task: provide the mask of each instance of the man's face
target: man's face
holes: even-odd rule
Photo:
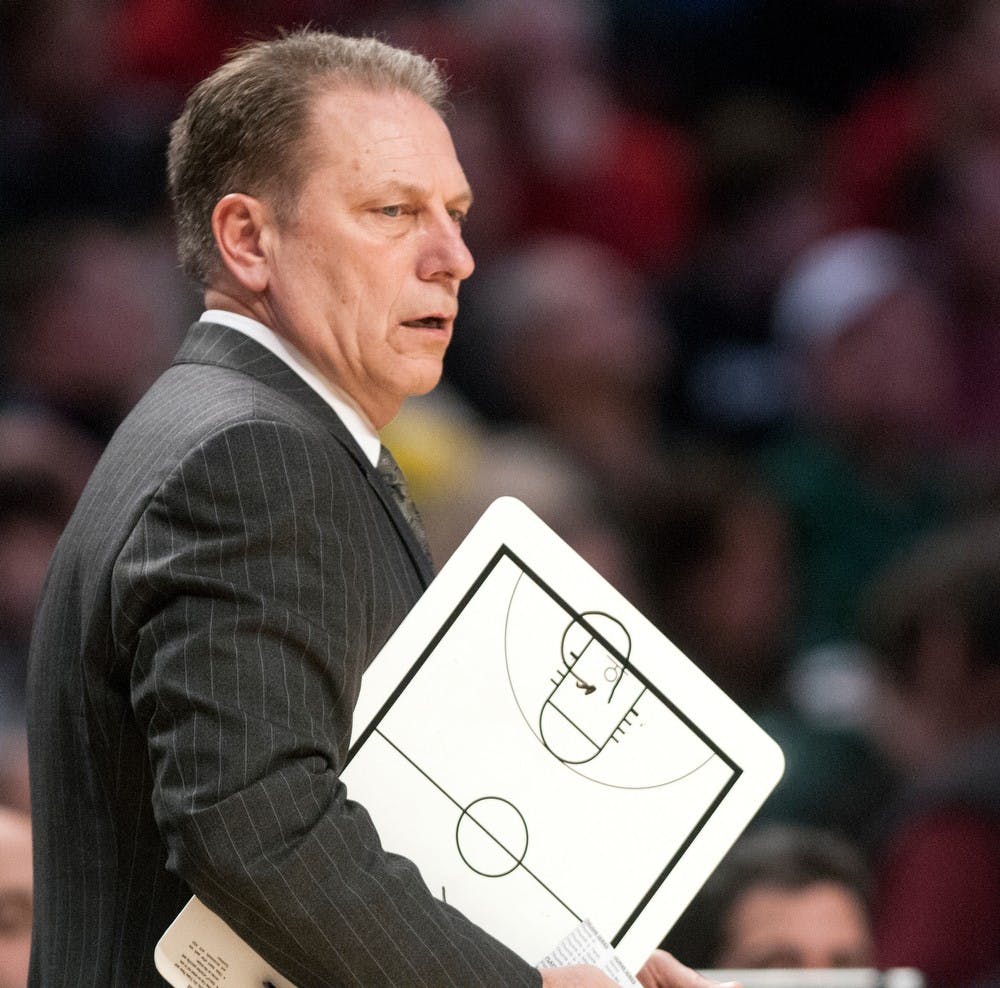
[[[730,913],[725,933],[726,943],[716,966],[731,968],[835,968],[868,966],[872,960],[872,944],[866,913],[858,897],[839,884],[825,881],[795,890],[772,887],[754,887],[738,896]]]
[[[320,94],[314,99],[308,149],[312,162],[293,215],[286,224],[274,226],[264,248],[269,257],[267,304],[272,327],[291,341],[328,377],[354,398],[378,429],[391,419],[407,396],[428,392],[440,379],[443,356],[452,334],[460,282],[471,274],[474,262],[461,236],[461,224],[472,198],[447,128],[437,113],[415,95],[402,92],[377,93],[342,88]]]

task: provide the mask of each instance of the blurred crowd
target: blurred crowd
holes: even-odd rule
[[[437,563],[442,564],[486,505],[502,493],[523,498],[782,743],[788,772],[757,823],[811,828],[850,844],[867,869],[865,962],[921,968],[931,986],[1000,986],[1000,0],[370,0],[2,0],[0,14],[0,798],[0,865],[10,841],[27,840],[15,821],[27,811],[23,694],[27,637],[49,554],[105,441],[140,393],[165,366],[201,302],[177,270],[164,188],[166,130],[188,90],[240,41],[308,22],[350,33],[371,33],[443,60],[453,88],[449,126],[477,199],[466,228],[478,270],[462,291],[462,313],[441,388],[407,408],[385,433],[422,507]],[[30,908],[8,908],[14,875],[0,874],[0,951],[25,938]],[[0,986],[20,985],[14,960],[0,965]],[[683,960],[696,943],[671,943]]]

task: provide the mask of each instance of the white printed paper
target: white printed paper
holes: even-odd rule
[[[192,898],[161,938],[154,951],[154,961],[158,971],[173,988],[296,988],[293,984],[282,977],[269,965],[219,917],[205,906],[196,896]]]
[[[590,921],[586,920],[567,935],[537,966],[542,969],[584,964],[596,967],[622,988],[627,988],[640,984],[615,953],[613,949],[599,933]]]

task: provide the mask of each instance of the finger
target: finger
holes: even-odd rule
[[[682,963],[665,951],[655,950],[636,977],[645,988],[740,988],[735,982],[729,982],[722,986],[710,981]]]

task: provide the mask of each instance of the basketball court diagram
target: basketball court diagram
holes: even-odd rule
[[[681,709],[647,673],[662,658],[611,601],[587,601],[588,609],[576,610],[506,545],[478,573],[464,597],[446,614],[412,667],[354,744],[344,778],[350,795],[368,808],[385,845],[414,859],[431,889],[534,962],[575,925],[588,917],[616,947],[740,776],[742,767]]]

